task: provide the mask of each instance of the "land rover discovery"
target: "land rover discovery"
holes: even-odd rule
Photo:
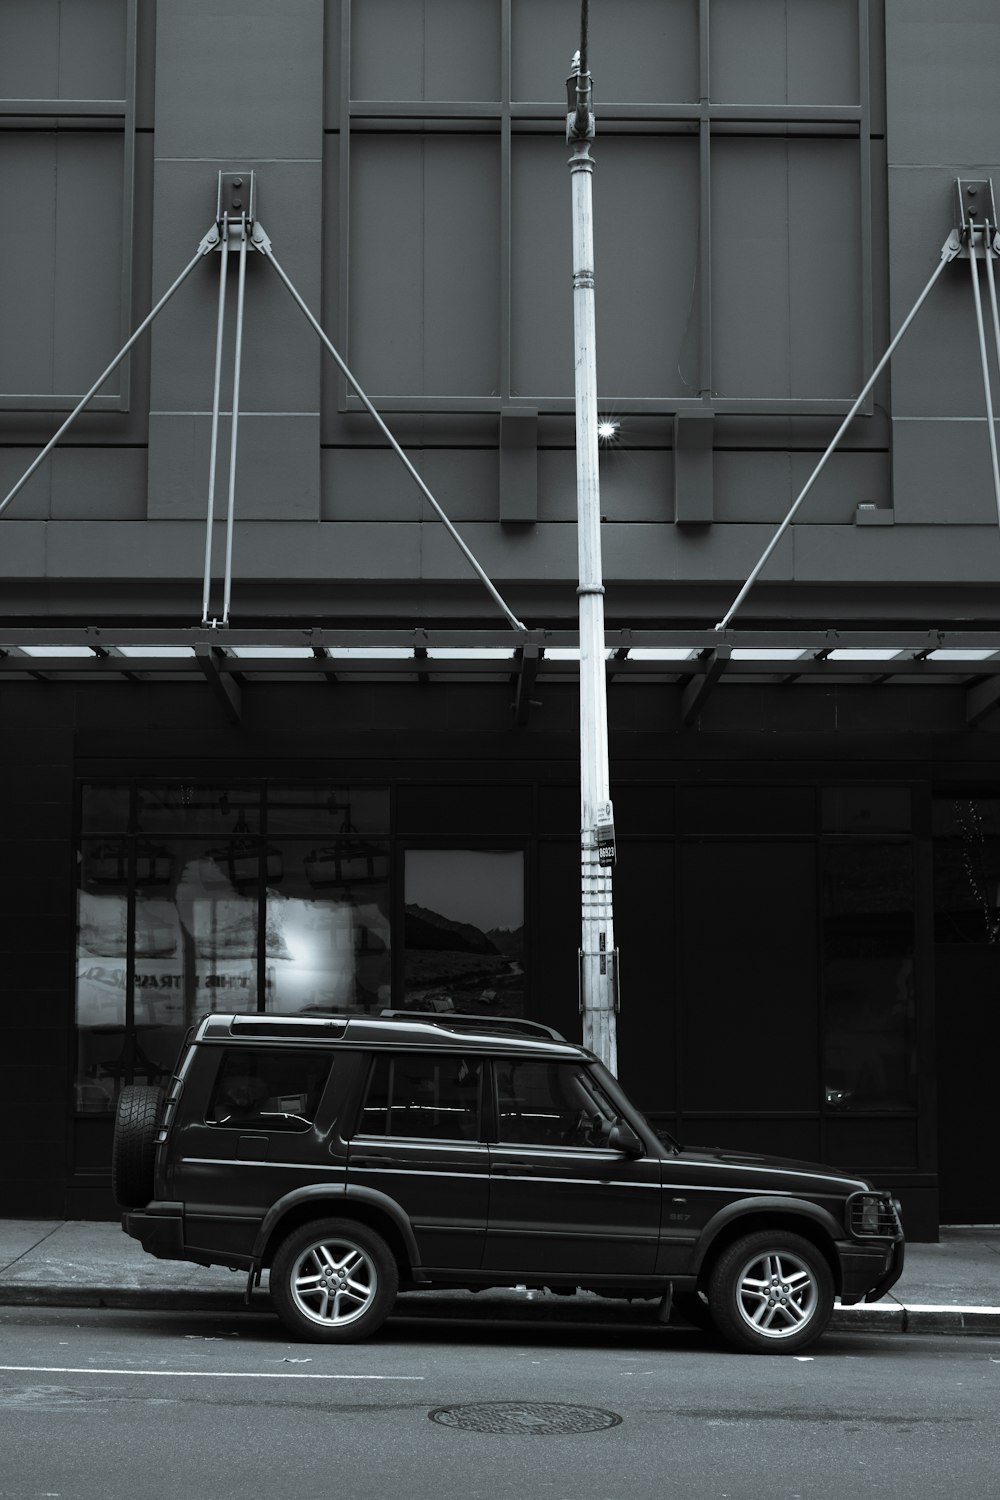
[[[798,1352],[821,1336],[838,1296],[844,1304],[879,1299],[900,1277],[904,1251],[897,1204],[862,1178],[817,1165],[680,1145],[659,1136],[593,1054],[541,1026],[443,1014],[420,1017],[397,1013],[383,1017],[210,1015],[188,1034],[168,1090],[133,1085],[122,1092],[116,1117],[112,1177],[124,1229],[156,1257],[246,1270],[249,1292],[267,1268],[272,1303],[291,1336],[310,1341],[351,1341],[372,1335],[391,1311],[398,1292],[421,1288],[530,1287],[659,1300],[661,1319],[674,1307],[745,1351]]]

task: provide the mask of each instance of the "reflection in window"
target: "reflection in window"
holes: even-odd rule
[[[347,833],[387,833],[389,826],[389,795],[386,787],[333,787],[323,784],[269,787],[267,791],[267,825],[270,833],[292,833],[324,838]]]
[[[140,785],[137,790],[137,826],[144,831],[160,831],[178,834],[219,832],[239,835],[257,831],[259,827],[260,790],[256,787],[234,787],[227,784],[210,785],[178,782],[160,784]]]
[[[1000,944],[1000,800],[963,797],[936,800],[934,806],[934,860],[935,938],[940,943]]]
[[[914,1041],[914,911],[912,847],[907,843],[864,843],[829,845],[824,852],[823,904],[824,912],[824,1050],[826,1101],[831,1108],[885,1109],[910,1107],[914,1102],[915,1070]]]
[[[456,1056],[381,1054],[376,1059],[358,1127],[358,1134],[446,1140],[478,1140],[482,1068],[481,1060]]]
[[[409,849],[405,857],[405,928],[404,1005],[415,1010],[515,1016],[525,1015],[524,932],[524,858],[521,850]]]
[[[376,1011],[391,1004],[391,955],[388,872],[388,844],[369,841],[360,854],[355,840],[339,841],[319,849],[308,842],[282,841],[284,876],[280,887],[267,886],[268,955],[266,969],[266,1009],[286,1014],[313,1011]]]
[[[258,849],[252,852],[254,879],[249,882],[244,841],[212,842],[194,839],[164,839],[154,847],[142,836],[113,845],[93,839],[83,845],[78,903],[78,953],[76,1009],[79,1044],[78,1108],[87,1111],[112,1110],[119,1087],[130,1081],[157,1083],[169,1074],[185,1029],[208,1012],[256,1010],[258,955],[257,918]],[[276,948],[278,937],[269,931],[266,946]]]

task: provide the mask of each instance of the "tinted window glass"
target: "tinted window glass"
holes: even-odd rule
[[[823,984],[825,1099],[829,1108],[891,1109],[911,1107],[915,1096],[916,1070],[914,1043],[914,880],[912,852],[909,843],[871,843],[833,844],[825,850],[823,878]]]
[[[482,1065],[481,1060],[455,1055],[447,1056],[384,1054],[376,1058],[358,1129],[359,1133],[414,1138],[453,1140],[478,1140]]]
[[[317,1051],[291,1051],[269,1052],[240,1048],[226,1051],[223,1055],[206,1114],[207,1123],[231,1128],[299,1131],[307,1129],[313,1122],[320,1097],[331,1067],[330,1057]]]
[[[499,1141],[503,1143],[554,1146],[588,1146],[602,1144],[616,1118],[615,1112],[586,1071],[574,1065],[531,1061],[500,1061],[496,1066],[499,1118]]]

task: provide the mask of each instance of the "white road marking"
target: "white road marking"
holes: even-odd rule
[[[172,1376],[199,1378],[314,1380],[423,1381],[425,1377],[417,1375],[343,1374],[311,1372],[236,1372],[78,1367],[48,1367],[0,1365],[0,1372],[121,1375]]]

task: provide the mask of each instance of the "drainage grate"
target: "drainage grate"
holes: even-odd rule
[[[613,1412],[601,1409],[557,1403],[485,1402],[436,1408],[428,1414],[430,1419],[440,1425],[483,1433],[534,1435],[565,1435],[605,1430],[621,1424],[623,1417]]]

